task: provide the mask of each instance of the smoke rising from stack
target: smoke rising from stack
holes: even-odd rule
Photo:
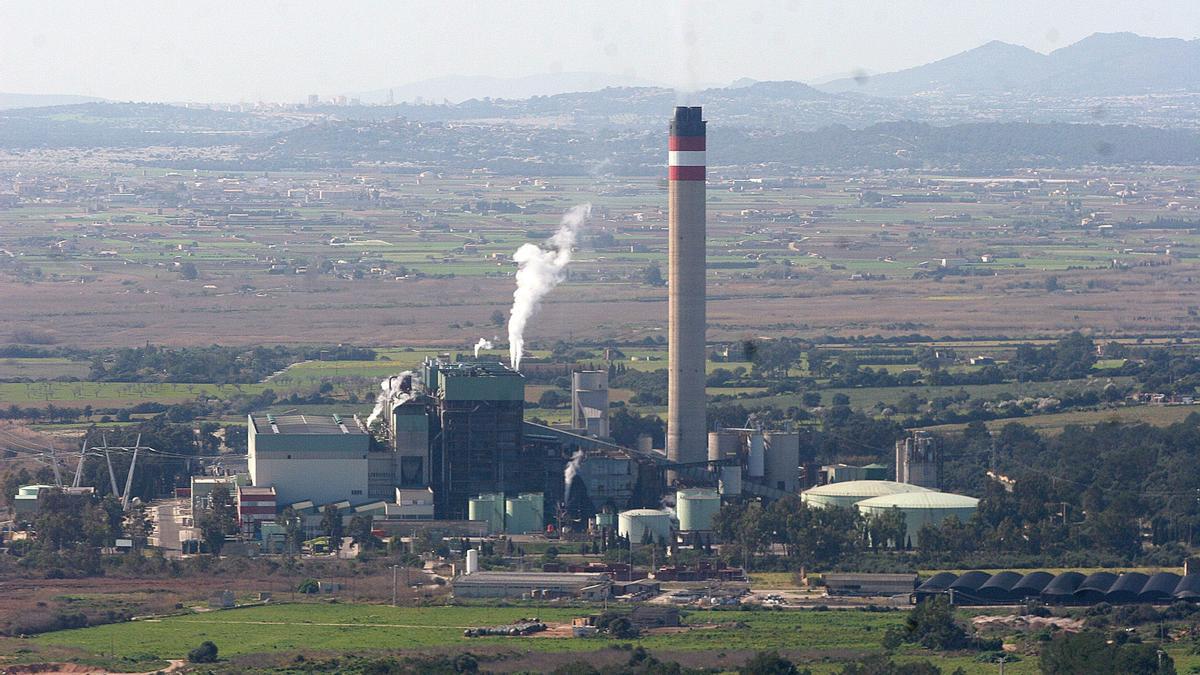
[[[494,348],[494,344],[485,338],[480,338],[478,342],[474,346],[474,355],[477,359],[481,350],[489,350]]]
[[[524,334],[528,323],[546,294],[565,278],[565,269],[570,260],[578,232],[590,216],[591,204],[581,204],[572,208],[562,217],[558,231],[546,242],[547,248],[531,243],[523,244],[512,256],[519,266],[516,275],[517,287],[508,325],[510,363],[513,370],[519,370],[524,347]]]
[[[584,452],[581,450],[576,450],[567,464],[564,470],[564,479],[565,483],[563,503],[564,505],[568,503],[572,484],[577,474],[584,457]]]
[[[398,405],[403,403],[412,398],[413,371],[405,371],[397,375],[386,378],[379,383],[381,391],[376,398],[376,403],[366,423],[369,428],[389,407],[389,402]]]

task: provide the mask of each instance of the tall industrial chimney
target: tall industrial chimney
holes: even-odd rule
[[[705,404],[706,314],[706,233],[705,174],[706,126],[700,107],[677,107],[670,125],[668,170],[669,204],[669,400],[666,445],[668,459],[682,462],[704,462],[707,455],[707,430]]]

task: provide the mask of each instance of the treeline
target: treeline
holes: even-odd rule
[[[1200,537],[1200,464],[1194,461],[1195,448],[1200,446],[1200,413],[1166,427],[1111,422],[1089,428],[1070,426],[1057,436],[1045,436],[1014,422],[992,435],[982,423],[971,423],[963,434],[936,436],[944,457],[943,488],[981,498],[976,514],[964,523],[956,519],[915,530],[896,517],[863,518],[854,509],[811,509],[792,496],[764,506],[754,502],[724,506],[715,526],[726,544],[721,550],[734,564],[756,556],[760,565],[798,569],[910,569],[942,566],[995,568],[1039,566],[1180,565],[1189,546]],[[824,430],[802,433],[802,462],[889,461],[892,441],[904,433],[900,428],[846,411],[827,417]],[[1011,480],[1011,491],[986,474],[991,469]],[[786,552],[781,559],[767,554],[773,544]]]
[[[371,361],[377,356],[374,350],[350,346],[296,348],[283,346],[246,348],[220,346],[171,348],[149,345],[143,347],[122,349],[106,354],[94,355],[88,378],[93,381],[122,382],[175,382],[229,384],[239,384],[259,382],[269,375],[299,361],[314,359]]]

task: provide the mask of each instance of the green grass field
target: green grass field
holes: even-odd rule
[[[78,647],[95,652],[115,650],[116,655],[153,654],[163,658],[176,658],[204,640],[214,640],[223,655],[292,651],[301,649],[350,651],[376,648],[411,649],[493,643],[511,645],[516,641],[506,638],[463,638],[464,627],[500,624],[533,615],[550,622],[568,622],[574,617],[595,611],[590,609],[514,607],[437,607],[421,608],[336,604],[285,604],[187,615],[51,633],[32,638],[37,643]],[[638,641],[647,648],[679,650],[784,649],[874,651],[885,628],[899,623],[901,614],[852,611],[810,612],[696,611],[687,613],[686,622],[697,629],[679,634],[649,636]],[[605,647],[610,641],[536,638],[520,640],[522,649],[545,651],[588,651]],[[722,624],[720,628],[703,626],[707,624]]]
[[[316,604],[287,604],[198,613],[43,634],[27,640],[36,649],[76,648],[95,655],[114,653],[116,658],[180,658],[205,639],[217,643],[223,659],[251,654],[285,654],[299,651],[364,652],[371,650],[404,651],[434,648],[469,649],[487,646],[520,652],[584,653],[613,646],[615,641],[602,638],[464,638],[463,628],[504,623],[532,615],[550,623],[564,623],[599,608],[577,608],[452,606],[422,608],[320,603]],[[903,623],[902,612],[869,612],[857,610],[803,611],[685,611],[685,623],[693,629],[684,632],[652,635],[633,641],[654,652],[702,651],[716,654],[744,650],[783,650],[817,673],[834,673],[840,669],[837,662],[880,651],[880,641],[887,628]],[[938,655],[911,648],[895,658],[901,661],[930,659],[947,673],[960,666],[969,674],[996,673],[996,665],[976,662],[973,655]],[[1200,661],[1182,647],[1169,650],[1180,673]],[[1006,673],[1039,673],[1035,656],[1007,665]]]

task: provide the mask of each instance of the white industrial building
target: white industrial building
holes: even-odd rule
[[[373,501],[368,489],[371,441],[370,435],[356,417],[345,418],[335,415],[280,415],[257,414],[248,416],[248,460],[251,479],[254,486],[275,488],[277,501],[282,505],[308,500],[318,505],[347,501],[351,506]]]

